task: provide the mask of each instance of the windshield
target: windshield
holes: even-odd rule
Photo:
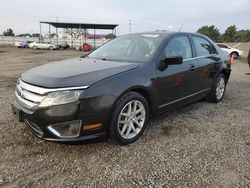
[[[118,61],[139,62],[143,62],[147,61],[154,55],[162,40],[157,34],[144,34],[140,35],[132,35],[122,36],[113,40],[109,42],[97,49],[95,51],[88,55],[89,58],[106,60],[111,61]]]

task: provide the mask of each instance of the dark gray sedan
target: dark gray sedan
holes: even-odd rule
[[[146,33],[133,34],[119,37],[107,43],[94,51],[84,58],[71,59],[52,63],[34,68],[22,74],[18,81],[15,93],[15,101],[12,105],[13,112],[17,117],[19,121],[24,121],[35,135],[42,139],[65,142],[97,140],[103,140],[109,137],[118,144],[124,145],[132,143],[142,135],[151,116],[163,111],[204,99],[217,103],[222,100],[231,71],[229,59],[229,55],[225,53],[210,39],[200,34],[176,32],[152,32]]]

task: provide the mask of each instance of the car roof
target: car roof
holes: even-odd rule
[[[185,32],[172,31],[162,30],[158,30],[156,31],[142,32],[130,34],[127,35],[160,35],[162,37],[167,37],[171,35],[179,34],[183,34],[192,35],[199,36],[203,37],[208,38],[208,37],[204,35],[199,33]]]

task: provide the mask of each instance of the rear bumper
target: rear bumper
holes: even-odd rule
[[[91,142],[107,140],[107,133],[105,125],[101,120],[99,120],[98,116],[87,117],[83,118],[82,117],[79,112],[79,103],[75,103],[64,105],[57,106],[43,109],[38,109],[33,112],[29,111],[23,107],[18,103],[15,100],[12,104],[12,112],[13,114],[19,122],[25,122],[28,127],[33,134],[37,137],[44,140],[60,142],[66,143],[77,142],[87,143]],[[57,123],[58,124],[78,120],[80,119],[81,121],[80,135],[76,137],[66,138],[59,137],[51,132],[48,128],[48,124],[49,125]],[[83,130],[84,125],[94,123],[100,122],[104,125],[100,128],[86,131]]]

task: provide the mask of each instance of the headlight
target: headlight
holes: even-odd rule
[[[65,104],[77,101],[78,100],[80,96],[83,91],[81,90],[74,90],[70,91],[62,91],[49,93],[42,101],[39,105],[39,107],[45,107],[57,105]]]

